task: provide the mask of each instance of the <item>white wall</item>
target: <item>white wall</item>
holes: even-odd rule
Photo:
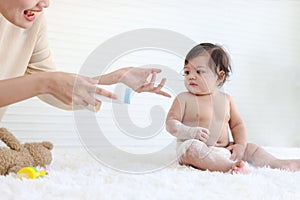
[[[48,22],[48,34],[53,54],[53,58],[59,69],[71,72],[77,72],[89,54],[100,44],[110,38],[123,32],[141,28],[155,28],[168,29],[185,35],[198,42],[211,42],[224,45],[229,52],[233,63],[233,74],[224,87],[234,98],[239,109],[246,122],[250,141],[263,145],[286,146],[300,146],[300,92],[300,81],[297,77],[300,72],[300,59],[299,55],[300,47],[300,2],[289,0],[233,1],[222,1],[218,0],[206,1],[192,0],[188,1],[168,0],[147,0],[143,1],[133,0],[87,0],[83,1],[59,0],[51,1],[51,7],[45,11]],[[79,142],[73,118],[73,113],[54,109],[35,98],[10,106],[1,124],[16,133],[21,140],[50,140],[59,145],[77,145]],[[133,122],[140,126],[147,126],[151,121],[149,117],[149,110],[155,105],[162,105],[166,113],[172,101],[152,95],[138,95],[135,100],[146,104],[137,103],[129,108]],[[105,124],[105,130],[119,145],[138,144],[144,144],[140,141],[132,142],[118,132],[111,115],[109,104],[104,104],[103,109],[96,115],[100,122]],[[125,57],[121,61],[114,63],[117,67],[132,65],[137,66],[150,63],[165,64],[172,63],[175,70],[180,71],[182,67],[182,63],[162,55],[150,55],[143,61]],[[163,132],[150,144],[162,144],[170,140],[170,136]],[[148,58],[155,59],[155,62]]]

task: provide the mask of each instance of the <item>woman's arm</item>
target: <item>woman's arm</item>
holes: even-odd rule
[[[102,89],[96,88],[97,81],[90,78],[77,75],[72,73],[56,72],[56,67],[52,61],[50,48],[48,43],[46,23],[43,12],[38,18],[32,29],[30,29],[30,34],[36,36],[31,39],[34,43],[33,50],[24,76],[13,79],[5,80],[9,83],[21,87],[19,88],[23,91],[19,93],[17,89],[10,92],[15,93],[9,96],[12,98],[8,100],[7,105],[19,101],[38,95],[38,97],[47,103],[56,107],[68,110],[80,108],[90,105],[99,107],[100,102],[94,99],[89,93],[99,93],[105,96],[113,97],[113,94]],[[3,88],[8,88],[4,84],[0,91],[2,92]],[[26,79],[26,83],[22,82]]]
[[[91,78],[80,76],[75,74],[60,72],[41,72],[33,74],[0,81],[0,107],[6,106],[38,95],[46,94],[50,94],[58,99],[65,104],[70,106],[74,104],[86,107],[85,106],[89,105],[97,106],[100,102],[94,99],[89,93],[95,93],[112,98],[117,98],[113,93],[97,87],[94,85],[98,82]]]
[[[43,81],[41,76],[39,75],[35,75],[31,76],[24,76],[10,79],[2,80],[0,82],[0,107],[2,107],[21,101],[32,97],[43,93],[43,89],[42,84],[36,84]]]
[[[168,93],[161,91],[166,79],[162,79],[161,83],[158,86],[154,87],[154,83],[156,78],[156,73],[160,73],[161,69],[156,69],[136,68],[130,67],[117,70],[108,74],[103,75],[94,79],[70,73],[58,72],[37,72],[40,70],[32,70],[32,68],[28,68],[27,73],[28,75],[10,79],[2,80],[0,82],[0,107],[1,107],[27,99],[38,95],[49,94],[53,96],[68,106],[77,105],[85,107],[89,105],[96,106],[101,103],[89,94],[94,93],[111,98],[115,99],[116,95],[108,91],[96,86],[96,84],[114,84],[120,82],[127,85],[138,92],[150,92],[165,96],[170,97]],[[153,75],[149,83],[146,79],[152,74]]]
[[[161,90],[165,82],[164,78],[159,85],[154,88],[155,77],[156,73],[158,73],[162,70],[156,69],[130,68],[126,68],[101,76],[98,80],[70,73],[58,72],[53,72],[56,70],[51,58],[51,54],[46,34],[46,22],[42,13],[35,24],[37,28],[32,30],[36,31],[35,45],[24,76],[2,80],[0,80],[0,107],[1,107],[27,99],[36,96],[54,106],[65,109],[72,109],[74,105],[78,105],[81,107],[85,107],[89,105],[96,106],[101,103],[89,94],[94,93],[111,98],[116,98],[116,95],[97,86],[97,84],[113,84],[119,82],[124,83],[138,92],[151,92],[166,96],[171,96]],[[152,75],[151,81],[147,82],[148,75]]]
[[[102,75],[94,78],[94,79],[98,80],[98,84],[103,85],[107,85],[119,83],[123,83],[137,92],[149,92],[154,93],[168,97],[171,97],[171,95],[161,90],[163,87],[166,81],[165,77],[161,81],[157,86],[154,86],[156,78],[156,74],[161,72],[161,69],[153,68],[147,68],[131,67],[127,67],[112,72],[107,74]],[[151,80],[149,81],[147,80],[149,76],[151,76]]]

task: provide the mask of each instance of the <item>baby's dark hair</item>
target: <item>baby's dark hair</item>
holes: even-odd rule
[[[224,71],[225,75],[224,81],[219,84],[220,87],[224,84],[226,80],[229,76],[231,69],[230,59],[228,55],[225,51],[221,46],[209,43],[201,43],[192,48],[186,56],[185,61],[185,65],[187,65],[191,59],[192,59],[200,55],[200,54],[207,53],[209,54],[211,58],[210,60],[209,67],[219,76],[218,70],[220,71]]]

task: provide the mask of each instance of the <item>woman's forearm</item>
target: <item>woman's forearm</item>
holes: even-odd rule
[[[130,67],[126,68],[119,69],[115,71],[111,72],[107,74],[102,75],[94,78],[94,79],[98,79],[98,84],[103,85],[109,85],[119,83],[122,78],[127,71],[130,70]]]
[[[23,76],[10,79],[2,80],[0,82],[0,107],[6,106],[15,103],[44,93],[43,81],[45,81],[42,77],[41,73],[39,74],[31,75],[27,76]]]

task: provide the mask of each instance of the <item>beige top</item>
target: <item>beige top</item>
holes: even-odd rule
[[[14,25],[5,19],[0,12],[0,80],[34,73],[41,71],[54,71],[55,67],[51,59],[51,55],[46,35],[46,23],[43,12],[39,15],[31,28],[25,29],[20,28]],[[48,103],[54,106],[64,109],[70,110],[72,107],[62,103],[62,102],[49,95],[45,95],[38,97]],[[2,107],[0,110],[0,122],[4,114],[6,107]]]

